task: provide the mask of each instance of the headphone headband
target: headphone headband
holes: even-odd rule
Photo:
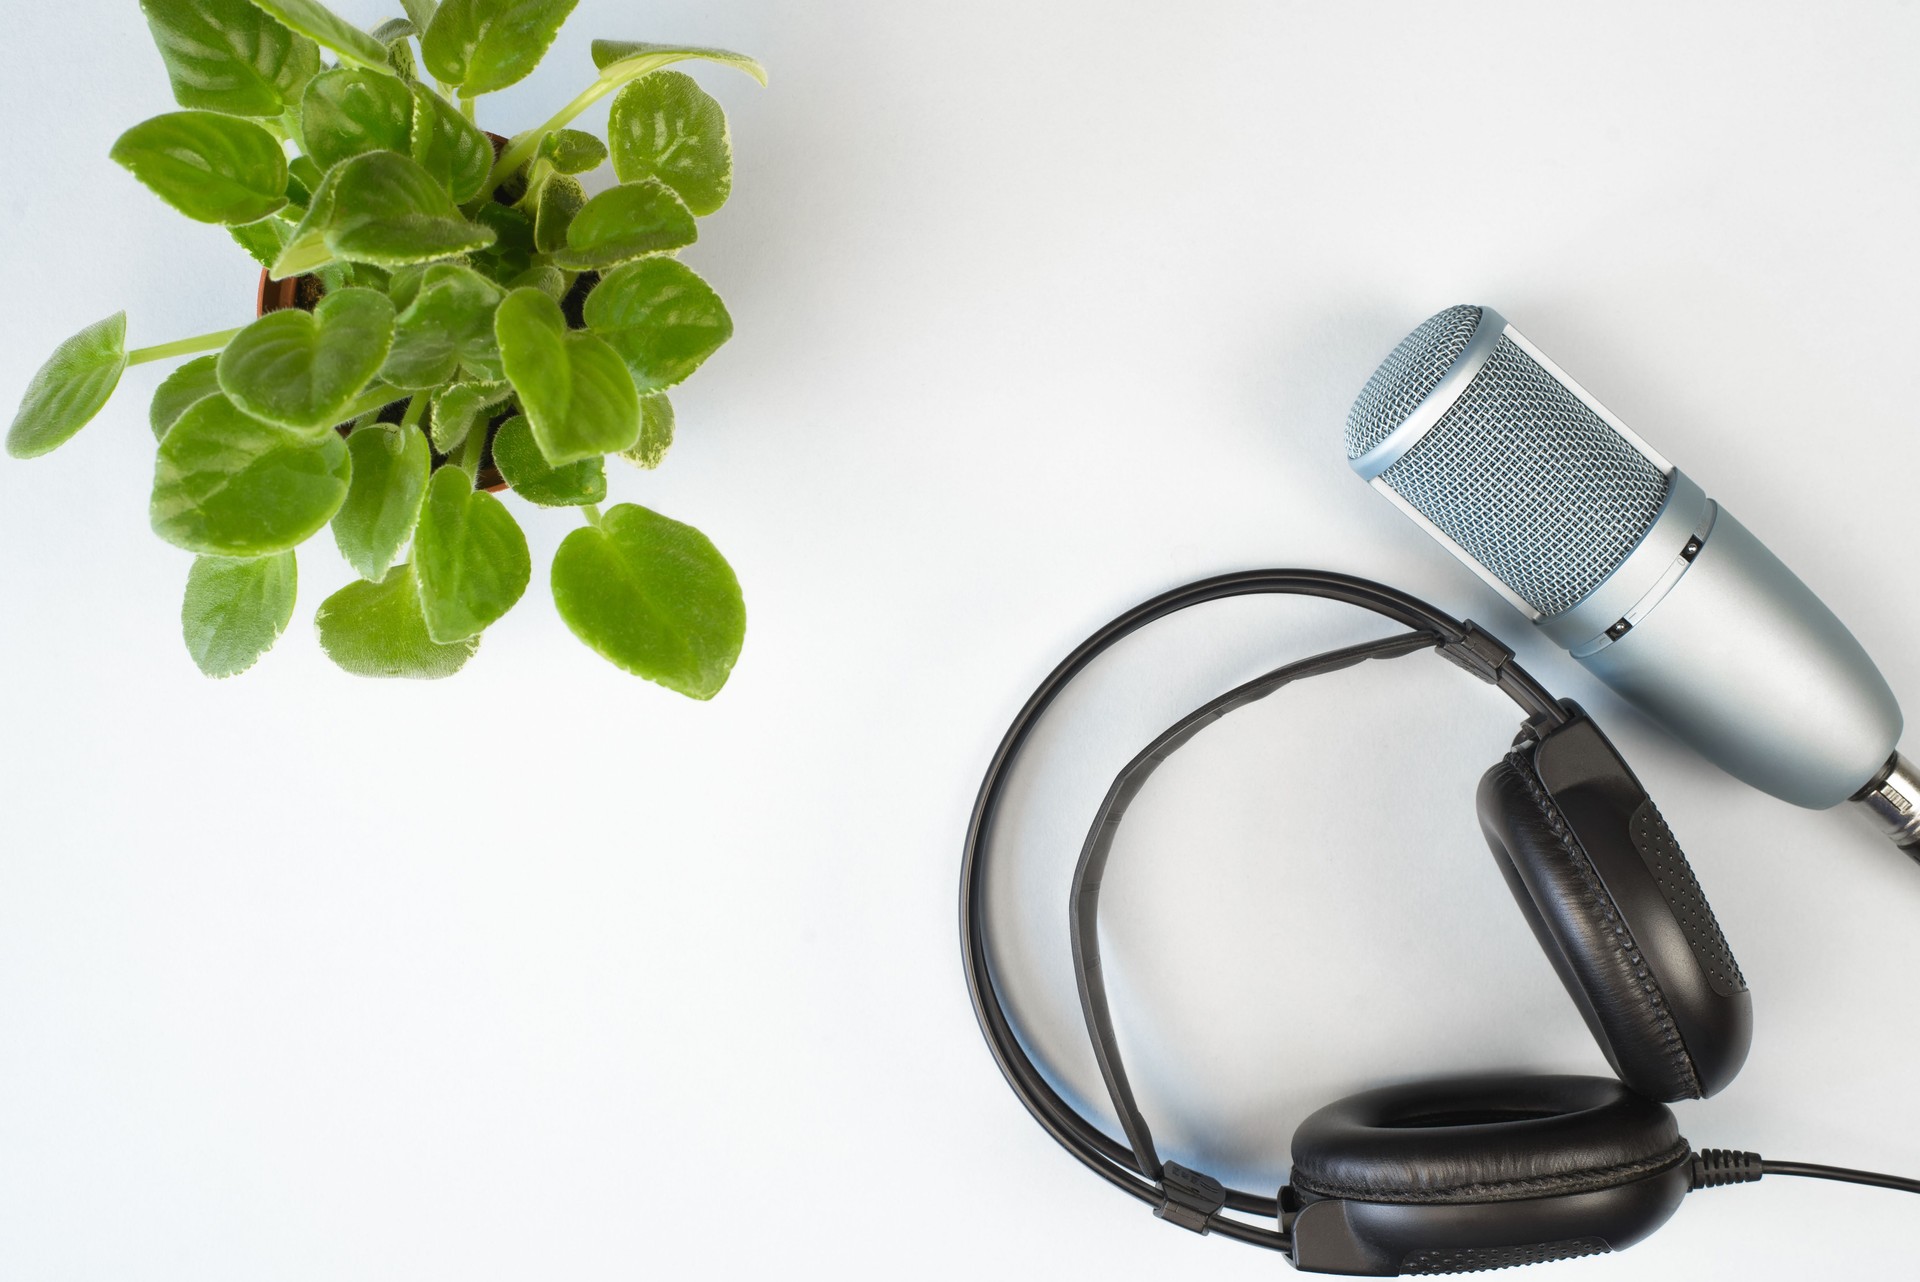
[[[961,942],[970,995],[988,1044],[1008,1083],[1046,1132],[1091,1170],[1174,1221],[1283,1252],[1290,1247],[1289,1235],[1221,1216],[1222,1208],[1278,1218],[1276,1199],[1221,1187],[1212,1180],[1159,1161],[1120,1064],[1100,976],[1095,921],[1100,880],[1117,818],[1155,766],[1207,723],[1296,679],[1429,647],[1508,695],[1541,730],[1565,724],[1569,715],[1496,639],[1418,599],[1375,581],[1323,571],[1278,568],[1223,575],[1175,588],[1116,617],[1080,644],[1049,674],[1015,717],[989,764],[972,812],[962,855]],[[1119,1144],[1070,1107],[1045,1080],[1014,1034],[989,972],[984,894],[987,840],[1014,763],[1037,722],[1067,685],[1104,651],[1140,628],[1192,606],[1233,597],[1264,594],[1306,595],[1344,602],[1393,619],[1412,632],[1330,652],[1279,668],[1220,697],[1172,728],[1132,762],[1110,791],[1083,850],[1075,876],[1074,953],[1083,1006],[1104,1078],[1131,1144]]]

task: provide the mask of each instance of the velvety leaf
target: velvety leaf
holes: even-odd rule
[[[536,160],[546,160],[559,174],[576,175],[593,171],[608,159],[609,151],[607,145],[590,133],[568,128],[552,130],[543,137],[536,155]]]
[[[168,72],[176,102],[183,107],[243,116],[276,117],[297,101],[305,84],[319,69],[318,49],[310,39],[297,35],[245,0],[141,0],[141,6]]]
[[[162,115],[138,124],[121,135],[109,155],[169,204],[192,219],[208,223],[245,224],[267,217],[286,205],[287,169],[282,145],[271,133],[251,121],[204,111],[184,111]]]
[[[495,232],[464,219],[448,192],[424,168],[406,156],[387,152],[370,152],[343,163],[337,170],[324,240],[336,257],[390,267],[452,257],[493,244]]]
[[[476,198],[484,191],[495,159],[491,142],[479,128],[444,99],[424,85],[413,85],[414,108],[411,156],[449,191],[456,203],[463,204]]]
[[[297,178],[309,193],[317,191],[326,175],[309,156],[299,155],[291,159],[288,163],[290,178]]]
[[[537,289],[553,298],[557,302],[563,301],[569,289],[566,277],[559,269],[548,266],[538,266],[530,268],[508,282],[509,290],[524,287]]]
[[[744,71],[764,86],[767,82],[766,71],[757,61],[747,56],[720,49],[641,42],[594,40],[591,47],[591,54],[596,65],[603,73],[602,79],[633,79],[679,61],[704,60],[732,66]]]
[[[504,88],[526,77],[543,57],[578,0],[443,0],[422,39],[422,54],[431,73],[444,84],[458,86],[467,99]]]
[[[257,320],[235,337],[220,355],[218,369],[222,389],[240,409],[257,418],[293,429],[326,429],[349,419],[348,408],[380,371],[393,337],[394,317],[390,299],[372,289],[352,288],[325,295],[311,314],[296,308],[273,312]]]
[[[276,216],[255,222],[228,228],[230,236],[262,267],[271,268],[284,250],[293,233],[293,225]]]
[[[623,361],[605,342],[585,332],[569,331],[559,305],[543,291],[521,288],[508,295],[496,312],[495,322],[503,363],[544,457],[554,466],[630,447],[639,431],[639,399]]]
[[[350,463],[346,445],[336,432],[299,432],[267,423],[243,413],[225,395],[206,398],[185,411],[159,445],[149,517],[157,535],[189,551],[229,557],[255,557],[289,550],[325,526],[343,501],[348,487]]]
[[[510,609],[520,599],[530,579],[530,559],[525,538],[506,506],[491,494],[473,489],[471,478],[457,467],[443,467],[433,475],[415,535],[413,561],[428,634],[443,644],[476,636]]]
[[[493,323],[494,311],[504,294],[498,287],[472,269],[453,264],[435,264],[430,268],[396,326],[393,345],[381,377],[398,387],[430,391],[452,382],[463,368],[471,380],[496,381],[503,377]]]
[[[603,459],[597,455],[555,468],[548,464],[533,437],[530,422],[521,414],[502,425],[492,441],[492,456],[503,477],[514,492],[531,502],[544,506],[574,506],[602,502],[606,495],[606,480]]]
[[[731,319],[719,297],[695,272],[674,258],[650,258],[625,265],[608,274],[587,297],[583,316],[592,332],[605,339],[627,364],[637,389],[642,395],[676,385],[692,374],[734,332]]]
[[[255,5],[289,28],[307,37],[349,61],[371,70],[391,74],[384,45],[369,34],[340,18],[315,0],[251,0]]]
[[[427,631],[410,565],[400,565],[381,582],[355,581],[326,599],[316,613],[315,624],[320,645],[331,660],[348,673],[364,677],[434,679],[450,676],[459,670],[478,648],[478,636],[446,645],[435,642]]]
[[[503,381],[454,384],[434,393],[432,398],[431,429],[433,447],[443,455],[452,453],[476,426],[483,426],[492,416],[492,411],[507,401],[513,392],[510,385]]]
[[[217,354],[207,354],[186,362],[174,370],[156,389],[150,405],[150,425],[156,440],[163,438],[177,420],[191,406],[221,391],[217,375]]]
[[[620,453],[620,457],[644,469],[654,469],[662,463],[673,442],[675,429],[675,412],[669,399],[663,392],[642,397],[641,406],[642,429],[639,438],[633,447]]]
[[[602,270],[644,256],[676,250],[694,243],[698,234],[693,215],[670,188],[652,179],[613,187],[593,197],[581,208],[568,227],[566,246],[552,255],[555,265],[571,270]]]
[[[424,32],[431,23],[438,8],[438,0],[402,0],[402,7],[418,32]]]
[[[540,252],[551,253],[565,246],[568,228],[588,200],[580,183],[572,177],[557,173],[549,176],[540,188],[536,206],[534,227],[535,247]]]
[[[302,104],[301,132],[305,152],[323,171],[362,153],[383,150],[405,153],[409,150],[415,102],[410,86],[394,76],[355,68],[341,68],[322,72],[307,87]]]
[[[387,424],[374,424],[357,428],[347,440],[353,470],[347,496],[330,523],[340,553],[363,579],[379,582],[413,533],[423,502],[432,463],[425,435],[417,429]]]
[[[126,314],[121,312],[89,326],[60,344],[31,380],[8,433],[7,450],[15,458],[30,458],[45,454],[67,441],[96,415],[111,396],[127,366]]]
[[[620,91],[612,106],[608,130],[614,173],[624,183],[655,177],[676,191],[694,215],[709,215],[725,204],[732,184],[732,147],[725,114],[720,104],[691,78],[677,71],[658,71],[638,79]]]
[[[209,677],[226,678],[247,671],[275,642],[290,622],[296,598],[297,576],[295,553],[291,551],[251,559],[197,556],[187,578],[181,615],[183,635],[188,651],[201,671]]]
[[[554,599],[561,617],[580,639],[621,668],[696,699],[710,699],[723,687],[742,648],[746,622],[744,600],[732,569],[711,542],[697,530],[636,505],[622,504],[609,509],[599,523],[571,532],[554,557],[551,576]]]

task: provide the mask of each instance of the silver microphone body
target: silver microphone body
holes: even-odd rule
[[[1447,547],[1592,672],[1710,760],[1756,788],[1810,809],[1860,800],[1898,844],[1920,843],[1920,774],[1895,755],[1903,718],[1891,688],[1854,637],[1814,593],[1735,518],[1598,403],[1491,308],[1457,307],[1441,312],[1410,334],[1368,382],[1347,421],[1347,449],[1353,469]]]

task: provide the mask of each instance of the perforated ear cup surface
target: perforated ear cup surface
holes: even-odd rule
[[[1292,1187],[1314,1197],[1393,1203],[1444,1204],[1477,1203],[1559,1196],[1619,1187],[1684,1161],[1689,1151],[1670,1110],[1612,1080],[1580,1076],[1482,1075],[1468,1078],[1386,1087],[1347,1097],[1312,1114],[1298,1126],[1292,1141]]]
[[[1752,1033],[1744,980],[1666,823],[1620,763],[1620,784],[1611,798],[1597,789],[1582,790],[1582,814],[1573,819],[1552,799],[1526,744],[1485,773],[1478,795],[1479,824],[1526,919],[1619,1078],[1652,1100],[1688,1100],[1713,1093],[1740,1071]],[[1586,825],[1594,850],[1580,839],[1579,823]],[[1593,730],[1594,743],[1612,748]]]

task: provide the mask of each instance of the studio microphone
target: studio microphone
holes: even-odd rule
[[[1920,861],[1920,771],[1896,752],[1903,716],[1887,682],[1850,632],[1803,582],[1696,483],[1653,450],[1489,307],[1453,306],[1431,317],[1400,343],[1368,380],[1348,416],[1344,439],[1353,469],[1470,567],[1584,666],[1703,755],[1746,783],[1800,806],[1821,809],[1852,800],[1897,844]]]

